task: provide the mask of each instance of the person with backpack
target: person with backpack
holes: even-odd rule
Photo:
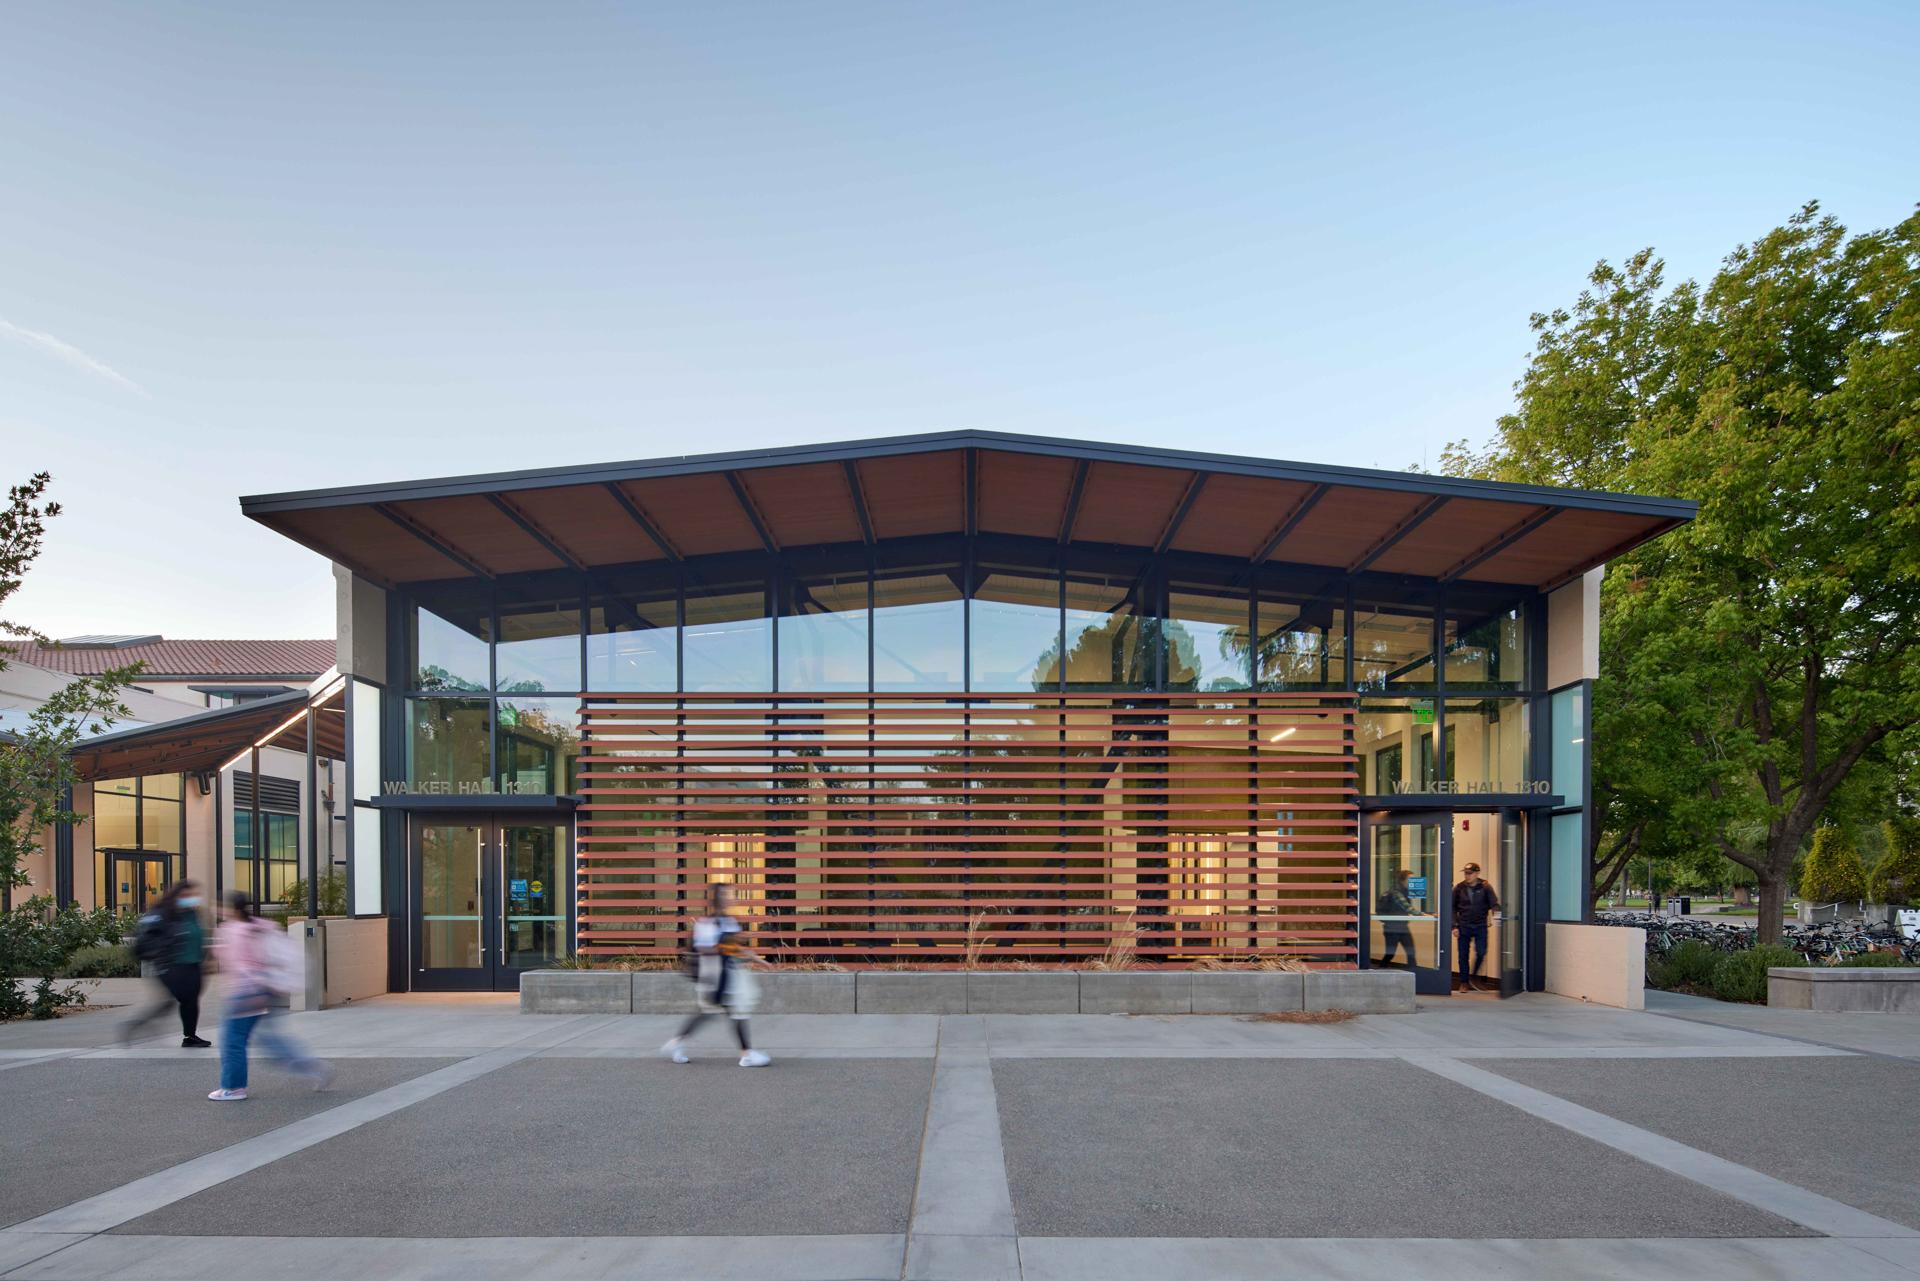
[[[1410,869],[1402,868],[1396,871],[1393,884],[1379,895],[1376,904],[1376,917],[1381,920],[1384,950],[1377,963],[1390,964],[1398,951],[1404,949],[1406,966],[1417,967],[1418,963],[1414,937],[1409,922],[1418,912],[1410,893],[1411,875]]]
[[[691,1062],[685,1047],[688,1036],[713,1014],[729,1014],[741,1052],[740,1067],[761,1067],[771,1064],[770,1056],[751,1048],[748,1021],[757,996],[757,983],[742,961],[754,959],[754,954],[738,941],[744,927],[730,914],[731,890],[726,883],[716,883],[710,888],[708,912],[694,923],[688,962],[689,975],[694,979],[698,1009],[660,1051],[673,1062],[683,1064]]]
[[[274,997],[290,994],[300,982],[301,959],[292,938],[282,929],[255,914],[251,900],[241,891],[230,894],[231,918],[216,935],[216,951],[231,988],[221,1035],[220,1086],[206,1097],[213,1101],[239,1101],[248,1098],[248,1043],[257,1031],[268,1054],[308,1080],[313,1090],[324,1090],[332,1080],[332,1068],[312,1056],[306,1048],[275,1025]]]
[[[157,1003],[120,1028],[120,1044],[127,1047],[148,1024],[178,1006],[183,1048],[209,1048],[212,1043],[196,1035],[204,973],[205,934],[198,911],[202,901],[197,882],[184,879],[171,884],[152,908],[139,919],[133,947],[134,958],[148,968],[166,994]]]

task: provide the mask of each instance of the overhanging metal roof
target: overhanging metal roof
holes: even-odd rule
[[[1693,517],[1697,505],[1682,500],[977,431],[958,432],[388,483],[241,498],[243,514],[383,585],[679,559],[701,555],[969,532],[1037,537],[1072,543],[1192,552],[1232,558],[1551,588]]]

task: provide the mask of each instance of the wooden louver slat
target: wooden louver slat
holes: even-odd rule
[[[731,881],[755,947],[775,959],[956,966],[971,952],[983,962],[1076,963],[1128,948],[1147,965],[1292,956],[1317,966],[1351,966],[1357,959],[1357,783],[1352,743],[1353,694],[1288,692],[1199,694],[590,694],[583,697],[578,824],[579,945],[582,953],[672,956],[713,881]]]

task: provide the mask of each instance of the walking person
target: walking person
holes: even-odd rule
[[[233,916],[216,934],[216,949],[230,988],[221,1038],[219,1087],[207,1096],[212,1101],[238,1101],[247,1098],[249,1040],[257,1033],[269,1056],[305,1078],[315,1091],[327,1088],[333,1072],[278,1026],[272,998],[290,993],[299,981],[299,961],[292,939],[272,922],[258,918],[247,895],[236,891],[228,898]]]
[[[199,913],[202,902],[197,882],[184,879],[170,885],[150,910],[140,918],[133,948],[136,959],[152,967],[153,976],[166,993],[158,1002],[121,1027],[119,1037],[122,1047],[130,1044],[153,1020],[164,1017],[177,1006],[182,1032],[182,1048],[208,1048],[213,1044],[197,1035],[204,976],[205,933]]]
[[[1417,912],[1410,894],[1410,870],[1403,868],[1395,872],[1394,883],[1377,898],[1376,911],[1382,918],[1383,949],[1379,964],[1390,964],[1399,949],[1404,949],[1406,964],[1410,967],[1418,967],[1417,953],[1409,919]]]
[[[757,983],[743,962],[757,958],[739,940],[743,927],[731,914],[731,889],[725,882],[710,887],[707,914],[697,919],[692,930],[691,968],[699,1010],[686,1021],[677,1034],[662,1046],[662,1054],[678,1064],[691,1062],[685,1048],[688,1037],[713,1014],[729,1015],[741,1053],[739,1067],[762,1067],[770,1064],[769,1055],[751,1048],[748,1018],[757,998]]]
[[[1502,907],[1493,887],[1481,878],[1479,864],[1470,862],[1463,868],[1463,879],[1453,889],[1452,903],[1455,933],[1457,937],[1458,971],[1460,986],[1469,991],[1482,991],[1478,977],[1487,950],[1489,917]],[[1470,969],[1468,956],[1470,945],[1477,951]]]

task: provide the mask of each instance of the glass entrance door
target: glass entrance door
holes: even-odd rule
[[[564,823],[527,823],[480,816],[458,818],[416,817],[411,826],[415,989],[518,991],[520,972],[550,964],[570,953],[568,828]]]
[[[1524,818],[1519,811],[1505,811],[1496,816],[1500,825],[1497,892],[1502,906],[1497,914],[1499,989],[1501,997],[1512,996],[1525,989],[1524,966],[1525,917]]]
[[[1449,991],[1449,941],[1446,933],[1452,827],[1450,816],[1429,814],[1395,814],[1370,817],[1363,826],[1371,908],[1367,935],[1369,965],[1412,970],[1417,993],[1442,995]]]
[[[108,858],[108,881],[105,905],[116,910],[141,914],[158,901],[171,881],[169,873],[172,860],[168,855],[109,851]]]

